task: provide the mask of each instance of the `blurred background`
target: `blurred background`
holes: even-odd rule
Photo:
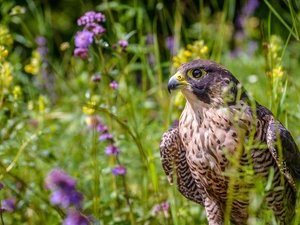
[[[0,223],[5,224],[201,224],[207,224],[203,208],[185,199],[177,192],[176,185],[170,186],[160,164],[159,142],[163,133],[178,120],[185,103],[180,92],[170,95],[167,91],[167,81],[179,65],[192,59],[203,58],[214,60],[225,66],[238,78],[257,101],[270,109],[291,132],[295,140],[299,144],[300,97],[299,92],[300,50],[299,37],[300,1],[270,0],[251,0],[237,1],[233,0],[137,1],[76,1],[72,0],[50,1],[16,1],[0,0],[0,177],[1,215]],[[253,215],[263,207],[264,187],[257,185],[251,210]],[[265,218],[254,220],[249,224],[275,224],[272,212],[267,212]]]

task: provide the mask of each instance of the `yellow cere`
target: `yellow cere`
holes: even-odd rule
[[[184,77],[180,72],[177,72],[176,77],[177,80],[182,84],[187,84],[187,82]]]

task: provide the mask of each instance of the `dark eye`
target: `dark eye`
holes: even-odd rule
[[[192,72],[192,76],[195,78],[200,78],[202,75],[202,71],[199,69],[194,69]]]

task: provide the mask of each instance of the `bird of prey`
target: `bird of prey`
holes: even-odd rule
[[[170,183],[173,183],[173,171],[177,181],[178,190],[187,198],[205,207],[206,214],[209,225],[222,225],[227,214],[232,223],[239,225],[247,224],[249,217],[249,205],[251,201],[249,191],[257,179],[261,179],[267,186],[265,197],[266,206],[273,210],[276,220],[281,224],[289,224],[295,215],[296,193],[296,181],[300,179],[300,154],[297,146],[290,133],[273,115],[269,110],[255,101],[247,92],[234,75],[221,65],[209,60],[194,60],[180,66],[176,74],[170,78],[168,85],[168,91],[180,89],[187,100],[178,124],[163,134],[160,145],[160,149],[162,165]]]

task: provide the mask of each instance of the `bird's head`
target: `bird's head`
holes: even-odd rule
[[[245,97],[246,94],[240,83],[227,69],[213,61],[207,60],[194,60],[180,66],[177,71],[176,74],[171,77],[168,84],[168,88],[169,92],[172,90],[181,89],[182,93],[184,94],[188,101],[192,101],[199,100],[204,103],[217,106],[226,104],[230,105],[236,103],[237,97],[239,90],[241,90],[241,97]]]

